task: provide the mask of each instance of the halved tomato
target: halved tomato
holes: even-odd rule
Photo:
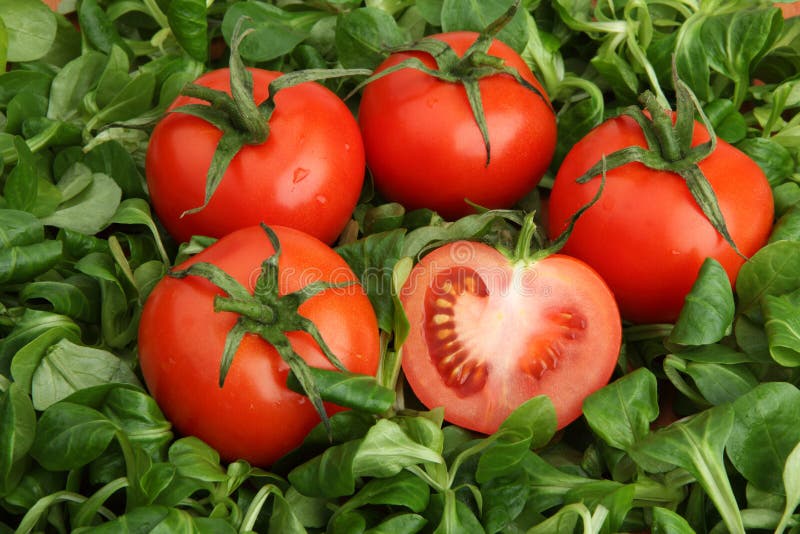
[[[608,383],[615,367],[621,343],[621,321],[613,295],[599,275],[579,259],[557,254],[533,261],[510,259],[488,245],[460,240],[441,247],[426,256],[415,266],[401,291],[400,298],[412,327],[403,348],[402,366],[409,385],[419,400],[429,408],[444,406],[446,421],[483,433],[493,433],[512,410],[528,399],[538,395],[548,395],[555,406],[559,429],[580,417],[584,397]]]

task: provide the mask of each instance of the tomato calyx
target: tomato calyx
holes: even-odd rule
[[[491,159],[491,145],[478,80],[497,75],[509,75],[519,84],[538,95],[552,112],[552,105],[539,89],[523,78],[515,68],[508,66],[502,58],[487,53],[495,36],[511,21],[519,6],[519,0],[515,0],[508,10],[482,30],[476,40],[460,58],[448,43],[432,37],[425,37],[410,45],[393,48],[391,52],[421,52],[430,55],[436,63],[435,70],[427,66],[418,58],[414,57],[402,61],[370,77],[353,90],[352,94],[371,82],[405,68],[413,68],[444,82],[459,84],[463,85],[473,116],[482,136],[486,152],[485,166],[489,166]]]
[[[180,217],[198,212],[207,206],[233,158],[246,145],[259,145],[265,143],[270,134],[269,121],[276,107],[275,98],[279,91],[305,82],[353,76],[369,76],[373,71],[366,69],[306,69],[283,74],[272,81],[268,87],[268,96],[260,105],[254,102],[253,77],[250,71],[246,68],[238,50],[242,41],[253,29],[240,29],[247,17],[243,17],[237,22],[231,42],[231,51],[229,64],[230,76],[230,93],[192,83],[187,84],[180,94],[202,100],[208,104],[188,104],[175,108],[172,112],[189,114],[204,120],[219,129],[222,133],[208,170],[203,204],[183,212]]]
[[[613,169],[632,162],[638,162],[653,170],[671,172],[682,177],[694,199],[706,218],[738,255],[746,259],[731,237],[714,191],[698,164],[716,150],[717,139],[714,129],[696,97],[691,90],[677,75],[676,69],[673,64],[673,82],[676,94],[676,108],[673,122],[673,111],[667,106],[662,104],[650,90],[642,93],[639,98],[641,106],[629,106],[619,114],[633,118],[641,128],[648,147],[630,146],[604,156],[604,160],[597,163],[575,181],[585,183],[593,179],[603,168]],[[693,147],[692,140],[696,111],[709,135],[709,140]]]
[[[261,337],[274,347],[280,356],[289,366],[292,374],[312,403],[326,427],[330,430],[330,424],[323,403],[323,398],[317,380],[318,376],[327,374],[323,370],[311,368],[292,347],[286,333],[296,331],[307,332],[317,344],[325,356],[338,371],[347,373],[346,368],[325,342],[315,324],[297,311],[301,304],[327,289],[347,287],[355,282],[333,283],[319,281],[313,282],[294,292],[280,296],[278,285],[279,276],[278,263],[281,253],[280,243],[274,231],[266,225],[261,224],[273,247],[275,253],[264,260],[252,294],[230,275],[215,265],[203,262],[196,263],[183,270],[170,272],[170,276],[177,278],[199,276],[208,280],[227,294],[214,296],[214,310],[218,312],[232,312],[239,315],[236,322],[227,335],[220,366],[219,386],[223,387],[235,354],[246,333],[252,333]]]

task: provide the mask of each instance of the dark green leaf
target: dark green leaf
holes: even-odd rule
[[[37,461],[47,469],[56,470],[65,470],[79,468],[87,464],[102,454],[115,436],[117,429],[103,414],[91,408],[66,402],[62,402],[53,405],[43,413],[37,425],[36,434],[31,453]]]
[[[605,442],[614,447],[627,451],[648,434],[650,425],[658,416],[657,384],[655,375],[645,368],[640,368],[620,378],[590,395],[584,400],[583,411],[589,425]]]
[[[738,298],[738,311],[755,320],[761,320],[761,313],[760,304],[763,298],[768,295],[781,295],[800,289],[800,242],[790,241],[778,241],[765,246],[753,255],[742,267],[739,273],[736,284],[736,291]]]
[[[793,175],[795,165],[790,151],[785,147],[768,138],[760,137],[746,138],[735,146],[744,152],[760,166],[772,186],[778,185],[789,179]]]
[[[796,241],[800,241],[800,208],[796,207],[792,207],[785,212],[777,221],[773,228],[769,238],[770,243],[783,240]]]
[[[107,105],[103,107],[93,118],[91,124],[95,127],[132,118],[142,114],[151,107],[155,93],[155,85],[156,81],[154,75],[146,72],[142,72],[135,76],[118,91]]]
[[[404,513],[391,516],[383,521],[378,525],[366,530],[364,534],[415,534],[421,531],[427,524],[427,520],[420,515],[408,513]]]
[[[338,515],[368,505],[382,505],[401,506],[418,513],[422,512],[427,508],[430,495],[430,488],[427,483],[410,472],[402,471],[390,478],[377,478],[369,480],[360,490],[337,510]]]
[[[359,278],[376,312],[379,326],[382,330],[389,332],[393,331],[395,309],[393,300],[392,281],[392,274],[394,266],[400,257],[402,252],[405,230],[399,229],[371,235],[354,242],[337,247],[336,251],[341,255]]]
[[[107,58],[99,52],[88,50],[80,56],[66,64],[55,76],[51,84],[49,107],[47,116],[52,119],[68,121],[78,117],[81,112],[81,104],[84,98],[96,85],[105,67]]]
[[[800,415],[800,391],[794,386],[787,383],[773,382],[759,385],[733,403],[735,415],[732,433],[727,446],[727,454],[734,466],[751,483],[763,490],[779,494],[783,493],[782,470],[789,455],[800,440],[800,427],[795,423]]]
[[[195,437],[184,437],[174,442],[169,449],[169,461],[176,466],[180,475],[184,477],[200,480],[206,482],[223,482],[228,478],[220,463],[220,458],[218,453],[206,443]]]
[[[414,441],[405,433],[400,425],[388,419],[380,419],[368,432],[358,449],[352,462],[353,473],[358,476],[372,476],[383,477],[392,476],[398,473],[407,466],[425,463],[433,463],[440,464],[444,461],[439,453]]]
[[[207,5],[205,0],[172,0],[168,6],[167,15],[170,27],[178,42],[187,53],[198,61],[206,61],[208,57],[209,39],[208,40]]]
[[[85,156],[83,161],[93,172],[107,174],[119,185],[123,192],[123,197],[127,199],[133,197],[146,198],[144,180],[131,154],[118,141],[108,141],[93,147]]]
[[[758,384],[758,380],[746,365],[740,365],[709,363],[689,363],[686,367],[686,373],[691,376],[704,398],[714,405],[722,404],[733,401],[749,391]]]
[[[47,113],[48,101],[44,96],[34,93],[22,92],[13,97],[8,104],[6,111],[6,119],[5,132],[12,134],[21,134],[23,125],[26,120],[43,116]]]
[[[363,7],[340,16],[337,23],[335,40],[337,53],[340,61],[345,68],[364,68],[375,69],[389,54],[391,49],[405,43],[406,39],[393,17],[384,11],[377,8]]]
[[[352,495],[355,490],[356,476],[353,471],[353,465],[363,440],[354,440],[343,444],[327,448],[322,454],[294,468],[288,475],[289,482],[301,493],[310,497],[322,497],[331,498]]]
[[[323,369],[311,367],[310,371],[317,386],[321,397],[324,401],[333,403],[339,406],[361,410],[371,413],[380,414],[390,409],[395,399],[395,391],[379,385],[374,377],[370,376]],[[289,388],[299,393],[305,393],[294,374],[290,373],[288,380]]]
[[[21,137],[17,136],[14,139],[14,144],[17,154],[18,160],[17,164],[9,174],[3,188],[3,194],[6,200],[8,208],[31,212],[35,205],[38,193],[39,175],[33,155],[28,146]]]
[[[10,371],[12,358],[29,343],[35,340],[43,334],[52,329],[62,329],[79,333],[80,329],[70,318],[49,312],[30,309],[26,309],[11,331],[4,338],[0,338],[0,375],[10,376]]]
[[[704,345],[717,342],[730,333],[735,311],[735,305],[730,281],[725,270],[719,262],[712,258],[707,258],[702,265],[690,292],[685,298],[685,302],[677,321],[669,337],[670,342],[682,345]]]
[[[481,493],[483,497],[483,504],[482,523],[487,534],[493,534],[501,531],[521,513],[527,503],[530,490],[526,473],[522,470],[517,470],[516,472],[505,477],[492,479],[481,485]]]
[[[242,31],[252,30],[242,41],[239,51],[243,59],[259,62],[268,61],[289,53],[309,35],[308,30],[311,28],[305,25],[318,19],[320,14],[313,14],[311,20],[303,19],[301,14],[294,15],[278,7],[261,2],[248,1],[235,3],[226,11],[222,24],[222,31],[227,43],[232,43],[235,26],[240,23]]]
[[[10,492],[18,483],[24,472],[16,467],[29,451],[34,441],[36,422],[36,415],[31,400],[23,388],[12,382],[6,391],[0,395],[0,495],[3,496]]]
[[[769,345],[770,356],[778,363],[786,367],[795,367],[800,366],[800,290],[796,290],[790,293],[777,296],[773,295],[765,295],[762,302],[762,309],[765,321],[764,327]]]
[[[14,96],[23,92],[32,93],[47,97],[50,90],[52,75],[43,72],[23,70],[11,70],[0,76],[0,107],[5,107]]]
[[[110,53],[111,49],[114,45],[122,46],[127,52],[129,48],[122,39],[115,25],[100,5],[97,0],[81,0],[78,10],[78,20],[81,28],[89,43],[96,49],[105,53]]]
[[[653,507],[653,513],[652,534],[695,534],[695,531],[686,520],[677,513],[662,507]]]
[[[512,4],[514,0],[491,0],[471,1],[466,3],[461,0],[444,0],[441,10],[441,26],[445,32],[465,30],[481,32],[507,11]],[[524,50],[528,40],[527,23],[521,8],[506,26],[500,31],[497,38],[510,46],[518,52]]]

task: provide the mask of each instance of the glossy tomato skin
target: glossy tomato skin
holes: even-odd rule
[[[299,443],[320,419],[306,397],[286,389],[286,380],[289,369],[272,346],[258,336],[247,334],[234,358],[223,387],[218,386],[219,369],[226,335],[238,317],[232,312],[213,312],[213,297],[222,292],[205,279],[191,276],[181,279],[166,277],[157,284],[145,304],[139,330],[139,357],[144,378],[149,390],[167,417],[181,434],[197,436],[218,450],[225,460],[244,459],[257,466],[268,466]],[[331,349],[350,371],[375,375],[379,356],[378,329],[373,309],[359,284],[342,289],[329,289],[300,305],[300,313],[314,322]],[[279,292],[283,294],[297,290],[315,280],[343,282],[356,280],[355,275],[335,252],[317,239],[293,229],[273,226],[282,248],[279,264]],[[261,227],[249,227],[231,233],[178,267],[183,268],[200,261],[211,262],[227,272],[252,291],[261,263],[273,250]],[[292,332],[287,334],[294,349],[312,366],[333,368],[307,333]],[[329,405],[331,413],[339,408]]]
[[[623,317],[637,323],[674,322],[703,262],[708,256],[716,259],[723,265],[732,283],[744,261],[713,228],[693,199],[684,180],[676,174],[651,170],[638,163],[631,163],[607,172],[606,185],[599,201],[582,215],[562,252],[580,258],[593,267],[604,278],[615,294]],[[736,148],[718,138],[716,151],[698,164],[714,190],[731,236],[744,255],[751,256],[766,242],[773,223],[773,199],[767,179],[758,165]],[[628,146],[646,146],[645,138],[635,121],[625,116],[605,121],[572,148],[564,160],[556,177],[549,202],[549,231],[552,238],[564,229],[571,214],[591,199],[599,186],[599,177],[582,186],[574,181],[605,155]],[[695,124],[693,146],[708,141],[708,133],[702,125]]]
[[[500,57],[540,91],[542,97],[522,86],[509,75],[495,75],[479,81],[491,146],[491,163],[486,165],[486,149],[462,85],[441,81],[412,68],[402,69],[368,84],[364,90],[359,110],[359,120],[364,140],[367,163],[379,191],[388,199],[399,202],[409,209],[432,208],[446,218],[456,218],[474,211],[465,199],[489,208],[509,207],[535,187],[551,162],[556,140],[556,120],[545,91],[520,56],[501,41],[494,41],[487,53]],[[449,44],[461,56],[478,36],[472,32],[452,32],[432,36]],[[394,53],[377,68],[381,71],[412,57],[418,58],[431,68],[436,66],[430,55],[414,52]]]
[[[172,236],[179,241],[187,241],[193,234],[220,237],[236,229],[262,222],[293,227],[310,234],[329,244],[333,242],[349,219],[360,194],[365,171],[363,144],[356,120],[346,106],[333,92],[313,81],[282,90],[276,97],[276,108],[269,122],[270,132],[268,139],[260,145],[246,145],[233,159],[208,205],[201,211],[181,217],[182,212],[202,205],[205,193],[206,176],[214,152],[221,136],[220,130],[199,118],[180,112],[170,113],[159,122],[152,133],[146,157],[146,178],[152,202],[158,216]],[[258,104],[267,98],[267,85],[282,73],[250,68],[254,81],[254,99]],[[230,92],[228,69],[219,69],[201,76],[195,83]],[[169,109],[201,101],[180,95]]]
[[[555,406],[558,427],[562,428],[580,416],[583,398],[608,383],[616,364],[621,342],[620,317],[612,294],[601,278],[580,260],[557,254],[530,264],[513,264],[495,249],[484,244],[462,241],[443,246],[423,258],[412,270],[399,296],[412,327],[402,350],[402,367],[408,383],[419,400],[429,408],[444,406],[446,420],[463,427],[488,434],[494,432],[513,409],[526,400],[538,395],[548,395]]]

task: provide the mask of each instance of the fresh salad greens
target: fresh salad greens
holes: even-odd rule
[[[555,433],[555,412],[548,398],[534,397],[512,414],[496,433],[484,437],[444,423],[441,410],[424,410],[403,386],[399,363],[408,324],[394,292],[421,253],[454,239],[477,239],[505,247],[514,242],[521,211],[486,211],[448,222],[430,210],[409,211],[381,199],[368,185],[336,249],[362,278],[378,317],[384,347],[378,382],[399,392],[394,407],[378,417],[360,409],[338,413],[269,470],[240,460],[224,464],[215,450],[194,437],[178,436],[142,384],[137,364],[137,327],[144,300],[168,269],[213,241],[199,236],[181,245],[170,239],[151,212],[143,172],[148,133],[186,83],[208,70],[226,65],[232,32],[240,20],[250,30],[239,47],[245,63],[282,71],[335,67],[374,69],[392,48],[440,31],[481,30],[507,10],[512,0],[275,0],[62,0],[52,9],[39,0],[0,0],[0,532],[330,532],[334,533],[589,532],[800,532],[800,53],[800,17],[789,17],[794,4],[756,0],[526,0],[499,36],[524,57],[551,97],[558,121],[558,145],[549,175],[518,207],[527,211],[543,209],[554,172],[570,147],[589,130],[649,89],[664,105],[673,101],[671,66],[696,95],[717,133],[760,164],[775,194],[776,222],[770,241],[744,264],[734,288],[714,260],[706,262],[676,324],[627,325],[617,371],[610,384],[585,400],[583,418]],[[343,98],[357,88],[361,77],[323,82]],[[346,101],[356,110],[358,91]]]

